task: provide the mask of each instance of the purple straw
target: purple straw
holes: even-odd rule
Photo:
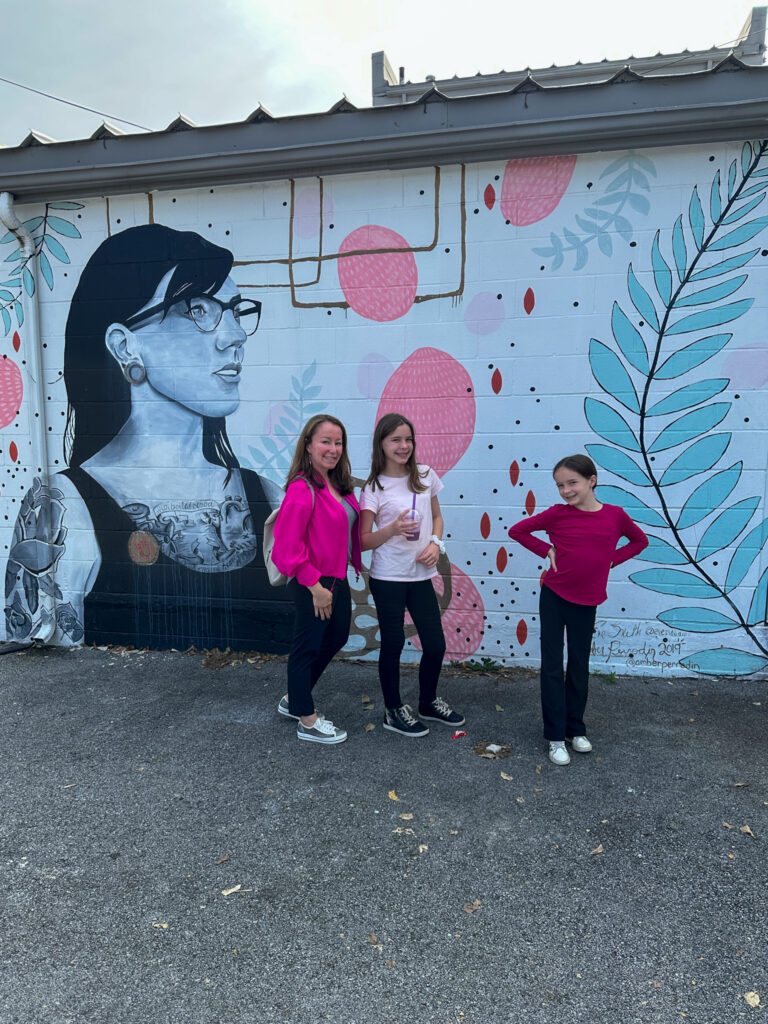
[[[411,517],[413,521],[415,518],[416,493],[413,494],[412,507],[412,511],[411,509],[412,515]]]

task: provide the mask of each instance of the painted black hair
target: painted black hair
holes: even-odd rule
[[[131,414],[130,384],[125,380],[120,367],[104,343],[108,325],[124,322],[149,302],[163,277],[173,269],[163,302],[165,312],[182,299],[216,294],[226,279],[233,263],[233,254],[192,232],[183,232],[161,225],[153,224],[130,228],[106,239],[91,256],[82,273],[71,302],[65,331],[64,378],[69,404],[64,456],[70,466],[80,466],[114,438]],[[207,461],[232,470],[240,466],[227,436],[225,417],[203,417],[203,454]]]

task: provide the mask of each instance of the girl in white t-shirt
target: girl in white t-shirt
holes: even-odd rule
[[[443,520],[437,495],[444,485],[432,468],[416,464],[414,428],[408,418],[392,412],[379,419],[373,437],[371,471],[360,498],[362,550],[373,550],[369,584],[378,614],[380,634],[379,676],[385,703],[384,728],[411,737],[425,736],[430,730],[421,720],[435,721],[460,727],[466,720],[435,693],[446,648],[438,603],[432,582],[440,554],[446,552],[442,540]],[[422,645],[422,657],[419,670],[418,719],[400,697],[400,657],[405,643],[404,622],[406,609],[410,615]]]

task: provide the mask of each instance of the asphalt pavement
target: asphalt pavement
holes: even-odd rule
[[[2,933],[1,1024],[272,1024],[276,1022],[359,1024],[645,1024],[652,1021],[721,1024],[763,1019],[768,998],[768,796],[766,680],[701,678],[682,680],[593,677],[587,718],[594,751],[561,768],[549,764],[542,739],[536,678],[529,673],[447,670],[441,693],[467,715],[466,737],[436,724],[423,740],[384,732],[375,663],[334,662],[317,689],[317,704],[350,734],[347,742],[331,748],[297,741],[295,725],[275,713],[284,688],[285,660],[259,657],[207,658],[199,653],[32,649],[0,657]],[[404,673],[405,698],[415,702],[416,674]],[[489,742],[509,756],[481,757]]]

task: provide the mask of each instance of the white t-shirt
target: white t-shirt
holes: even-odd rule
[[[437,575],[437,568],[430,569],[414,560],[424,551],[433,532],[431,500],[443,487],[442,481],[431,468],[419,464],[422,482],[426,485],[426,490],[416,494],[416,508],[422,517],[419,539],[411,542],[402,536],[394,537],[373,550],[370,575],[377,579],[395,581],[403,580],[414,581],[432,578]],[[377,530],[383,528],[398,518],[403,511],[412,507],[414,494],[408,488],[408,477],[391,477],[380,475],[378,480],[383,489],[369,485],[363,489],[360,499],[360,509],[373,511]]]

